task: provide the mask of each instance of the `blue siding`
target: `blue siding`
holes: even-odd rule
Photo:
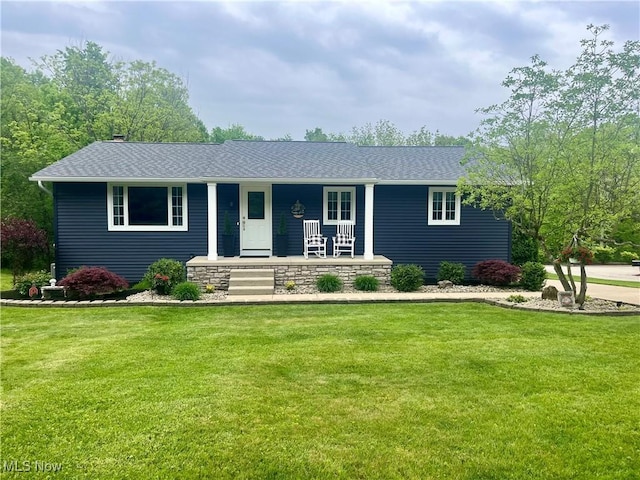
[[[188,184],[189,231],[185,232],[113,232],[107,231],[106,183],[58,183],[54,185],[55,201],[55,228],[57,273],[61,279],[69,269],[84,265],[104,266],[135,283],[143,276],[149,264],[161,257],[168,257],[186,261],[194,255],[207,255],[207,189],[205,184]],[[415,263],[424,267],[428,281],[434,279],[440,262],[444,260],[465,263],[469,271],[479,261],[495,258],[510,260],[510,226],[508,222],[496,220],[490,212],[463,206],[460,226],[427,226],[428,186],[400,186],[380,185],[375,187],[374,222],[374,253],[389,257],[395,264]],[[280,214],[284,213],[288,225],[289,255],[302,255],[302,219],[294,219],[289,210],[297,199],[306,206],[305,219],[322,219],[323,185],[298,185],[276,184],[272,188],[272,213],[274,238],[279,225]],[[239,186],[235,184],[218,184],[218,252],[222,255],[222,236],[225,210],[229,213],[236,238],[236,255],[239,255],[238,229],[239,211]],[[364,186],[356,186],[356,254],[361,255],[364,249]],[[322,225],[322,233],[329,238],[335,234],[335,225]]]
[[[477,262],[489,259],[510,260],[510,223],[495,219],[492,213],[463,205],[461,209],[461,222],[459,226],[427,226],[428,186],[397,186],[381,185],[375,187],[374,214],[374,252],[389,258],[396,264],[414,263],[423,266],[426,278],[431,281],[435,280],[440,261],[460,262],[467,266],[467,276]]]
[[[336,234],[336,226],[322,224],[323,216],[323,185],[283,185],[275,184],[272,189],[273,219],[274,246],[275,244],[275,237],[279,225],[281,213],[285,213],[287,221],[289,242],[289,255],[303,255],[303,219],[320,219],[321,224],[321,230],[324,236],[329,238],[327,245],[329,256],[331,252],[331,237]],[[356,242],[356,254],[363,255],[364,247],[364,186],[356,186],[356,226],[355,230]],[[291,214],[291,207],[298,200],[305,205],[305,213],[302,219],[296,219]]]
[[[218,243],[218,252],[221,256],[223,252],[224,216],[226,211],[229,215],[235,239],[235,251],[234,255],[238,256],[240,252],[239,239],[239,184],[218,184],[217,189],[218,223],[217,221]]]
[[[64,277],[69,269],[83,265],[92,266],[103,266],[127,279],[130,283],[138,281],[144,274],[151,263],[162,257],[167,257],[185,261],[195,255],[207,255],[207,199],[206,184],[189,184],[187,188],[188,200],[189,230],[185,232],[133,232],[107,231],[107,191],[105,183],[58,183],[54,186],[55,202],[56,255],[57,273],[59,278]]]

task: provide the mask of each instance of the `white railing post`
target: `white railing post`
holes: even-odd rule
[[[373,227],[374,225],[374,184],[365,184],[365,203],[364,248],[364,260],[374,260],[374,237],[373,239],[374,231]]]
[[[208,209],[207,218],[208,250],[207,259],[213,261],[218,260],[217,243],[217,183],[207,183],[207,205]]]

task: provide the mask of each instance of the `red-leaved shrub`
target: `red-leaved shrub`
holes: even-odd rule
[[[103,267],[82,267],[60,281],[58,285],[67,287],[72,296],[76,295],[80,297],[88,297],[96,295],[104,295],[112,293],[128,288],[129,285],[125,279]]]
[[[475,265],[472,272],[472,276],[484,284],[501,286],[505,286],[518,281],[521,274],[521,269],[517,266],[502,260],[493,259],[480,262]]]
[[[45,257],[48,253],[48,245],[46,232],[38,227],[34,221],[30,220],[13,217],[9,217],[0,221],[0,246],[3,260],[7,262],[11,265],[14,281],[18,274],[28,270],[39,257]]]

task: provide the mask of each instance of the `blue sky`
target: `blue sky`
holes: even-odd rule
[[[1,1],[1,54],[30,69],[30,60],[89,40],[100,44],[115,59],[152,61],[185,79],[190,92],[190,105],[209,128],[239,123],[250,132],[272,139],[288,133],[295,139],[303,139],[305,130],[320,127],[327,132],[346,132],[353,127],[387,118],[407,134],[422,127],[453,135],[465,135],[476,127],[481,117],[474,110],[502,101],[509,93],[499,85],[511,68],[528,64],[531,56],[537,53],[554,68],[565,69],[576,59],[588,24],[611,24],[607,36],[619,46],[626,40],[640,40],[640,1],[483,2],[441,1],[405,2],[214,2],[210,1],[102,2],[22,2]]]

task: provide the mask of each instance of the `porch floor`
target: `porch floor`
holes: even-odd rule
[[[329,255],[325,258],[320,258],[313,254],[307,259],[302,255],[282,257],[275,256],[265,257],[218,257],[218,260],[210,260],[205,256],[197,256],[189,260],[186,264],[188,267],[209,266],[249,267],[256,266],[266,267],[280,265],[295,266],[302,265],[328,266],[369,265],[392,265],[392,261],[386,257],[381,255],[375,255],[373,260],[365,260],[363,255],[356,255],[353,259],[349,256],[342,256],[335,258]]]

